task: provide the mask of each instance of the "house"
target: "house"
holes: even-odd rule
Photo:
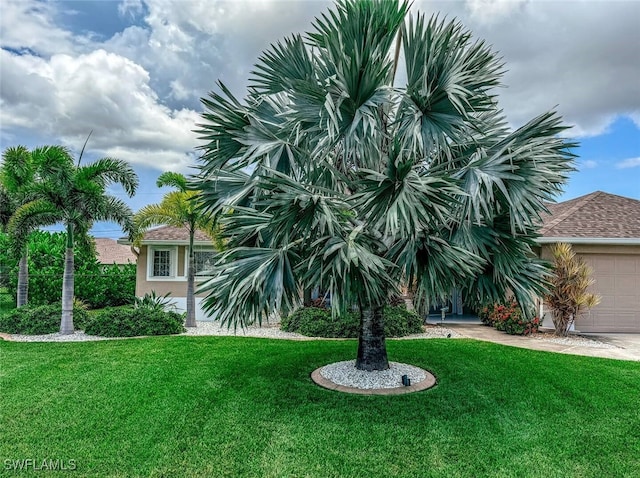
[[[540,258],[551,259],[551,247],[554,243],[563,242],[571,244],[574,251],[592,267],[595,281],[591,291],[601,296],[601,303],[576,320],[575,330],[582,332],[619,332],[640,333],[640,201],[598,191],[578,198],[548,206],[550,214],[544,215],[541,236],[537,241],[540,245]],[[552,326],[550,314],[546,313],[544,326]]]
[[[137,258],[128,245],[119,244],[116,240],[108,238],[94,238],[97,260],[102,265],[107,265],[118,264],[116,265],[136,264]]]
[[[593,267],[595,282],[591,289],[602,297],[601,303],[576,321],[575,329],[581,332],[631,332],[640,333],[640,201],[598,191],[572,200],[548,205],[550,213],[543,216],[541,235],[538,239],[540,258],[551,259],[550,247],[557,242],[566,242],[572,244],[574,251]],[[136,295],[141,296],[153,290],[160,295],[169,293],[180,309],[184,311],[186,300],[186,266],[188,258],[188,235],[186,229],[164,226],[147,232],[144,237],[138,259]],[[215,253],[211,239],[204,232],[196,232],[196,272],[202,274],[214,259]],[[456,310],[451,309],[450,313],[462,313],[462,298],[458,293]],[[198,305],[196,313],[199,321],[207,318]],[[545,325],[552,326],[550,315],[546,313]],[[196,302],[199,306],[202,297],[197,297]],[[120,239],[120,244],[127,244],[126,240]]]
[[[170,294],[170,298],[180,312],[186,311],[187,270],[189,237],[187,229],[168,226],[162,226],[146,232],[142,240],[137,261],[136,290],[136,296],[141,297],[154,290],[157,295]],[[196,231],[194,239],[195,266],[196,278],[196,290],[199,282],[207,278],[202,275],[213,263],[215,252],[211,238],[205,233],[201,231]],[[206,320],[206,316],[200,307],[201,297],[196,295],[196,320]],[[120,238],[118,244],[130,244],[127,238]]]

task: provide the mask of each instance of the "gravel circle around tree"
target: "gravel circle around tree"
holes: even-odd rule
[[[402,376],[407,375],[413,385],[421,382],[426,379],[427,375],[426,371],[420,368],[407,364],[395,362],[389,362],[389,369],[381,371],[366,371],[360,370],[355,367],[355,360],[350,360],[330,364],[323,367],[319,371],[322,376],[335,384],[344,386],[362,389],[387,389],[403,387]]]

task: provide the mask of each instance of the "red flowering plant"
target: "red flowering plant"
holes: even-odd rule
[[[493,311],[495,304],[489,304],[482,307],[478,312],[478,316],[483,324],[489,326],[493,326],[494,324],[493,317],[494,319],[494,311]]]
[[[512,335],[527,335],[537,332],[540,324],[540,319],[531,315],[533,318],[529,319],[524,315],[519,305],[513,300],[506,303],[499,303],[491,304],[482,308],[479,313],[479,317],[483,324],[496,327],[496,329]]]

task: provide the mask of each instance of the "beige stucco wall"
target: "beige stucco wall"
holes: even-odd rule
[[[175,279],[171,279],[147,281],[148,253],[149,249],[148,246],[142,246],[140,252],[137,263],[136,290],[136,296],[141,297],[153,290],[158,295],[164,295],[168,293],[173,297],[186,297],[187,282],[184,277],[185,271],[185,246],[179,246],[177,254],[177,273],[179,277]],[[196,280],[196,290],[199,282]],[[204,294],[197,294],[198,297]]]

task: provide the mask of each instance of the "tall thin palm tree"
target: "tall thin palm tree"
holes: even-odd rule
[[[67,239],[62,294],[62,312],[60,334],[73,334],[74,256],[73,248],[76,238],[86,238],[90,228],[95,221],[112,221],[120,225],[124,231],[132,235],[134,230],[131,209],[121,200],[106,193],[107,186],[119,183],[130,197],[134,194],[138,184],[137,176],[131,167],[124,161],[111,158],[103,158],[87,165],[80,165],[81,153],[77,166],[68,148],[60,146],[48,146],[31,151],[40,168],[41,179],[34,191],[34,199],[18,208],[9,223],[9,230],[15,235],[19,237],[32,227],[61,223],[65,226]]]
[[[135,216],[135,222],[138,237],[150,227],[164,224],[187,229],[189,237],[189,255],[187,271],[186,318],[185,326],[190,327],[196,327],[195,300],[195,262],[194,239],[196,231],[200,230],[206,233],[214,240],[216,234],[213,220],[209,215],[202,212],[199,207],[200,192],[189,190],[186,177],[182,174],[171,172],[165,172],[158,177],[157,187],[169,186],[178,189],[166,194],[160,203],[144,206]]]
[[[402,282],[415,288],[415,303],[422,307],[447,295],[455,287],[465,290],[469,300],[480,303],[512,293],[527,310],[533,296],[544,290],[546,267],[530,253],[545,201],[554,199],[567,179],[573,156],[568,149],[574,145],[559,136],[565,128],[556,112],[547,112],[511,131],[494,95],[504,70],[501,60],[483,41],[477,41],[457,22],[409,15],[407,1],[340,0],[330,12],[316,19],[311,33],[293,35],[264,52],[254,70],[246,98],[240,102],[223,84],[202,101],[205,109],[199,131],[204,142],[198,184],[208,213],[219,216],[227,248],[216,264],[213,278],[206,285],[205,307],[229,325],[247,325],[300,306],[300,290],[319,286],[330,291],[334,313],[357,305],[361,319],[356,367],[363,370],[388,369],[382,307]]]
[[[3,230],[7,229],[12,216],[20,206],[29,202],[33,195],[33,189],[37,180],[37,166],[34,162],[31,152],[23,145],[13,147],[9,147],[2,154],[2,164],[0,168],[0,197],[2,204],[1,224]],[[28,303],[28,285],[29,281],[28,270],[28,252],[27,239],[31,229],[12,235],[12,249],[20,256],[19,263],[16,304],[20,308]]]

